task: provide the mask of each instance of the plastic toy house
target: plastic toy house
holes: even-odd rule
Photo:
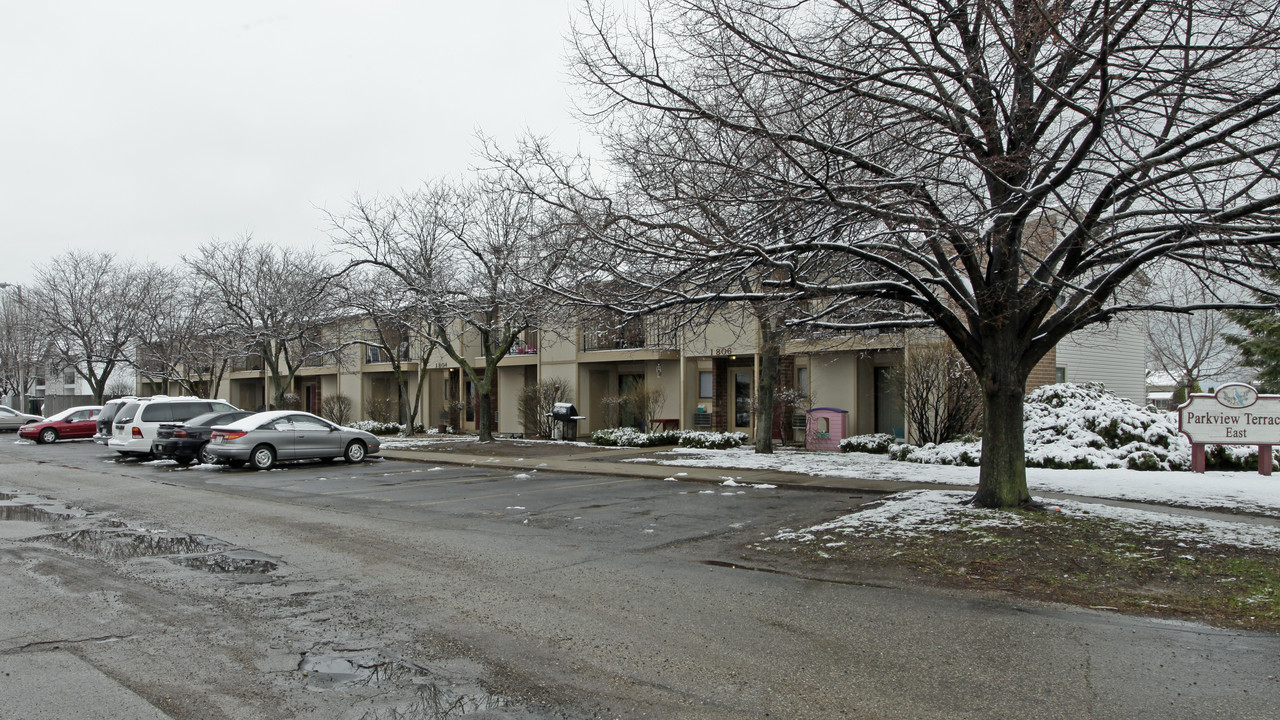
[[[814,408],[807,412],[806,443],[807,449],[815,451],[838,451],[840,442],[846,435],[848,411],[834,408]]]

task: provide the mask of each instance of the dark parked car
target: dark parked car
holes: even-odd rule
[[[250,411],[238,411],[210,412],[195,417],[184,423],[163,423],[158,426],[156,437],[152,443],[152,454],[157,458],[172,458],[183,464],[188,464],[194,460],[198,460],[203,464],[215,464],[219,459],[208,453],[206,449],[214,425],[226,425],[254,414]]]
[[[30,423],[21,427],[18,434],[23,438],[33,440],[42,444],[55,442],[59,440],[91,438],[96,428],[96,418],[102,406],[80,406],[67,409],[39,422]]]
[[[138,399],[132,395],[107,401],[99,414],[96,424],[96,432],[93,437],[94,442],[102,445],[106,445],[112,433],[111,425],[114,418],[120,409],[130,401]]]

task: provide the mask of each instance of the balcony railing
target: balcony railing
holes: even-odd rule
[[[257,371],[261,371],[264,367],[262,357],[257,355],[253,356],[238,358],[232,361],[231,368],[232,372]]]
[[[669,318],[653,316],[631,318],[619,326],[600,329],[582,329],[581,334],[581,347],[583,351],[626,350],[652,348],[670,349],[676,347],[675,336],[675,322]]]

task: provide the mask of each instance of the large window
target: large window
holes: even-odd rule
[[[805,395],[809,395],[809,368],[805,367],[800,367],[796,369],[796,390]]]

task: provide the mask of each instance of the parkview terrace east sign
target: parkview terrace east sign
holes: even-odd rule
[[[1205,444],[1226,444],[1257,445],[1259,449],[1259,473],[1270,476],[1272,465],[1272,445],[1280,444],[1280,395],[1259,395],[1253,387],[1244,384],[1232,383],[1221,387],[1213,394],[1192,394],[1186,403],[1179,407],[1179,429],[1192,442],[1192,471],[1205,472]]]

